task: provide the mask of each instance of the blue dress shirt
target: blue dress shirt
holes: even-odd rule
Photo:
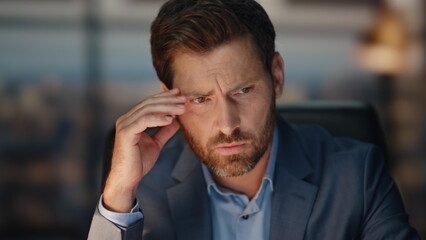
[[[125,228],[129,227],[143,218],[143,214],[140,210],[138,201],[137,200],[135,206],[131,209],[130,213],[120,213],[111,211],[107,209],[103,206],[103,202],[102,200],[103,196],[102,194],[100,200],[98,204],[98,209],[101,215],[116,225],[121,228]]]
[[[278,136],[277,127],[274,130],[270,157],[266,173],[262,180],[261,186],[254,198],[250,200],[246,195],[236,193],[229,190],[216,184],[206,166],[202,164],[203,173],[206,181],[208,194],[211,201],[212,227],[213,231],[213,240],[234,239],[254,240],[265,239],[269,239],[269,234],[271,214],[271,203],[273,188],[273,178],[277,154],[278,140]],[[139,205],[138,200],[130,213],[118,213],[107,210],[102,204],[102,195],[98,205],[99,212],[107,219],[122,228],[127,228],[143,218],[143,214],[139,210]]]

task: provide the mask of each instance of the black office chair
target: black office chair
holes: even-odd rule
[[[289,103],[277,106],[277,113],[284,117],[287,120],[292,123],[301,124],[315,124],[320,125],[329,131],[333,136],[350,138],[375,144],[380,147],[383,151],[386,151],[386,141],[374,107],[369,103],[353,101],[307,101],[303,102]]]
[[[350,101],[308,101],[304,102],[288,103],[277,106],[277,114],[282,116],[291,123],[302,124],[315,124],[320,125],[329,131],[333,136],[351,138],[358,140],[375,144],[380,147],[386,156],[386,145],[384,135],[375,110],[371,104],[362,102]],[[102,175],[102,190],[108,173],[109,173],[114,142],[115,130],[113,130],[108,134],[104,157],[104,163]]]

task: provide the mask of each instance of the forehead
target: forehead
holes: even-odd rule
[[[180,52],[175,55],[172,66],[174,78],[173,81],[173,87],[180,88],[182,92],[207,88],[219,83],[223,86],[231,86],[237,84],[243,81],[252,81],[263,76],[265,72],[263,65],[258,56],[250,38],[239,38],[218,47],[206,53]]]

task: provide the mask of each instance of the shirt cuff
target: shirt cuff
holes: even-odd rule
[[[108,210],[104,207],[103,202],[103,195],[101,195],[100,200],[98,204],[98,209],[101,215],[113,223],[121,227],[126,228],[131,226],[142,219],[143,219],[143,214],[139,209],[139,204],[137,199],[136,198],[136,203],[134,207],[131,209],[130,213],[119,213]]]

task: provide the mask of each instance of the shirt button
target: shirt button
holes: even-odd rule
[[[246,220],[249,218],[249,215],[246,215],[242,216],[243,219]]]

